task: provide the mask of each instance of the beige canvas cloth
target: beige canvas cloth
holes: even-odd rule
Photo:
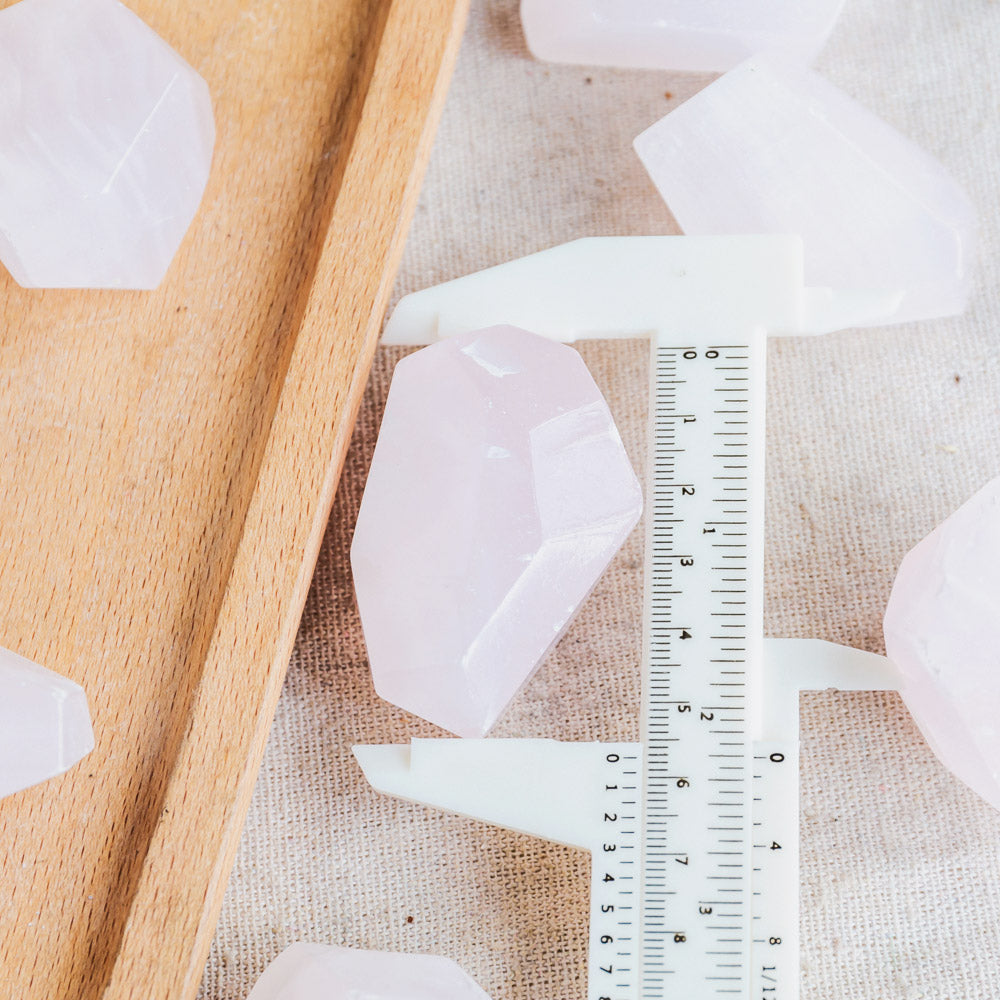
[[[812,636],[882,652],[881,619],[896,566],[907,549],[1000,469],[1000,228],[997,217],[1000,159],[1000,6],[990,0],[850,0],[817,68],[944,161],[977,202],[982,226],[977,292],[967,315],[950,320],[770,343],[768,393],[766,627],[771,635]],[[374,697],[353,595],[348,560],[351,532],[397,351],[378,355],[347,463],[202,986],[202,1000],[243,1000],[267,962],[294,940],[440,954],[455,958],[497,1000],[571,1000],[584,997],[589,859],[577,852],[380,796],[366,787],[349,751],[356,742],[401,742],[436,729]],[[827,692],[803,697],[802,826],[802,993],[804,1000],[995,1000],[1000,997],[1000,816],[949,775],[933,758],[895,694]],[[678,230],[630,148],[633,136],[707,83],[710,77],[541,65],[527,55],[513,0],[477,0],[397,286],[397,295],[583,235],[672,233]],[[561,643],[497,727],[495,734],[583,739],[635,738],[641,578],[638,533],[624,548]],[[644,348],[636,344],[584,346],[585,357],[607,395],[638,467],[645,433]]]

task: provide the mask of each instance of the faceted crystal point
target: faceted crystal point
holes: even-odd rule
[[[936,160],[815,73],[772,59],[752,59],[714,82],[635,139],[636,150],[684,232],[690,235],[799,234],[804,242],[806,284],[842,291],[890,293],[898,298],[896,312],[877,323],[925,319],[958,313],[965,308],[975,227],[972,206],[962,190]]]
[[[887,654],[904,675],[901,693],[914,718],[935,753],[951,771],[996,808],[1000,809],[1000,528],[1000,477],[987,485],[915,547],[902,561],[890,595],[884,622]]]
[[[724,72],[755,53],[775,51],[807,63],[824,45],[843,5],[844,0],[738,0],[721,3],[701,0],[521,0],[521,16],[527,42],[535,58],[556,62],[670,70]]]
[[[558,638],[640,516],[641,493],[608,407],[576,350],[513,327],[496,327],[444,340],[408,356],[396,367],[351,549],[354,580],[376,689],[382,697],[461,736],[483,736]]]
[[[0,649],[0,798],[64,772],[94,748],[94,741],[85,693],[79,685],[8,650]]]
[[[374,952],[298,942],[283,951],[267,968],[251,992],[248,1000],[489,1000],[489,998],[457,964],[449,959],[435,956]]]
[[[26,287],[81,287],[152,288],[160,283],[196,211],[207,180],[215,137],[210,97],[204,80],[144,22],[115,0],[22,0],[0,12],[0,258],[18,283]]]

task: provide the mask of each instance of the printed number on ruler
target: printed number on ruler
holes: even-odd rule
[[[797,907],[788,905],[788,900],[797,897],[799,876],[798,809],[798,743],[793,741],[754,742],[753,765],[753,937],[752,1000],[794,1000],[799,994],[799,936]]]
[[[653,406],[653,475],[649,501],[651,573],[644,733],[646,774],[644,836],[641,997],[695,999],[723,995],[747,996],[749,978],[750,821],[748,711],[748,651],[758,609],[753,608],[750,555],[756,532],[751,496],[752,463],[755,453],[751,388],[756,364],[755,345],[657,348]]]
[[[641,819],[642,761],[638,745],[634,744],[607,744],[599,747],[601,758],[597,772],[600,834],[595,844],[592,862],[590,996],[591,1000],[634,1000],[637,966]]]

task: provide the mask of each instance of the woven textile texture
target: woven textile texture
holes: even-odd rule
[[[768,374],[766,628],[770,635],[812,636],[882,653],[881,618],[896,566],[909,548],[1000,469],[1000,176],[1000,6],[993,1],[850,0],[816,68],[945,162],[977,204],[981,225],[977,288],[969,313],[951,320],[770,342]],[[379,349],[202,985],[202,1000],[243,1000],[267,962],[294,940],[440,954],[455,958],[495,1000],[571,1000],[584,997],[588,858],[577,852],[377,795],[364,783],[349,750],[356,742],[398,742],[439,732],[373,695],[352,588],[347,551],[397,349]],[[937,764],[895,694],[825,692],[802,697],[802,1000],[996,1000],[1000,995],[1000,817]],[[541,65],[526,53],[513,0],[477,0],[396,289],[398,295],[576,237],[678,232],[631,149],[632,137],[710,81],[706,76]],[[566,636],[496,728],[495,735],[593,739],[636,738],[641,580],[641,527],[622,550]],[[647,349],[639,342],[585,344],[583,354],[608,398],[640,474],[645,438]]]

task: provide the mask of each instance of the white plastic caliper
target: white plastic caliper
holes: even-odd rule
[[[884,658],[814,640],[763,640],[762,598],[766,336],[828,332],[892,312],[893,297],[841,294],[803,287],[801,243],[796,237],[599,237],[577,241],[404,297],[387,324],[383,344],[417,344],[504,323],[557,339],[649,337],[652,351],[641,743],[564,743],[548,740],[416,740],[409,746],[357,746],[354,751],[371,785],[384,792],[592,851],[589,1000],[738,997],[744,1000],[795,1000],[798,995],[798,692],[809,689],[894,689],[896,673]]]

